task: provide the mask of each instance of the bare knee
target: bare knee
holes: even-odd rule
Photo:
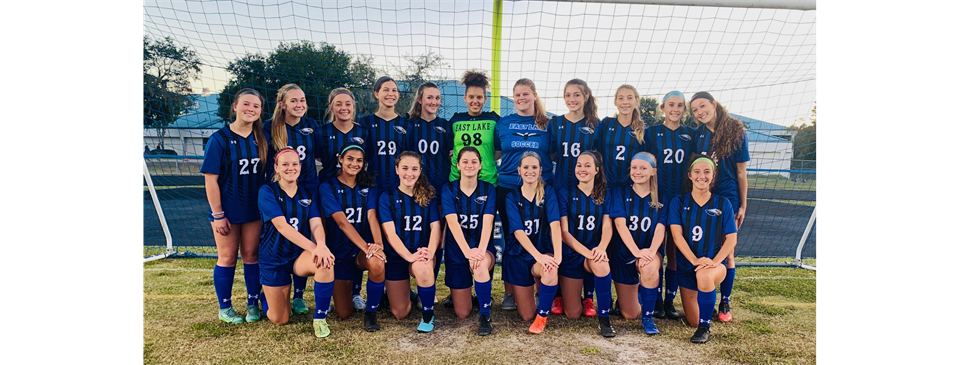
[[[634,320],[638,318],[640,313],[638,312],[634,313],[624,312],[622,310],[622,314],[625,319],[630,320]]]
[[[279,326],[287,324],[289,320],[289,313],[277,313],[279,314],[272,315],[268,315],[268,319],[274,324]]]
[[[352,315],[353,311],[353,307],[351,306],[346,306],[343,308],[338,307],[337,306],[336,311],[338,318],[342,319],[346,319],[350,317]]]
[[[464,319],[468,317],[472,309],[473,308],[455,308],[455,312],[456,316],[460,319]]]
[[[578,307],[568,309],[568,306],[565,306],[564,310],[565,314],[568,319],[579,319],[581,316],[582,312],[582,308]]]
[[[406,317],[409,313],[411,309],[409,303],[409,301],[405,306],[401,306],[401,308],[398,308],[394,307],[391,303],[391,310],[396,319],[401,320],[405,319]]]

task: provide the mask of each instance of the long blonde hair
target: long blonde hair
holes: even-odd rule
[[[546,114],[544,105],[537,93],[535,84],[529,78],[520,78],[515,84],[513,88],[516,89],[516,87],[521,85],[529,87],[536,97],[534,104],[534,117],[537,128],[541,130],[546,130],[548,124],[550,119]]]
[[[633,160],[643,160],[649,163],[652,162],[651,166],[654,170],[653,175],[649,179],[647,184],[650,191],[651,202],[648,204],[655,209],[662,208],[663,204],[659,202],[658,185],[658,174],[656,171],[657,167],[656,163],[656,159],[650,152],[637,152],[631,160],[631,165]],[[641,155],[645,156],[650,159],[648,160],[638,157]]]
[[[542,205],[545,198],[545,188],[546,184],[542,177],[542,168],[541,170],[541,174],[538,180],[537,185],[535,191],[535,204],[538,206]],[[540,156],[534,151],[525,151],[521,156],[520,160],[522,166],[522,161],[528,157],[532,157],[536,159],[538,166],[542,167],[542,162]]]
[[[638,91],[631,85],[627,84],[623,84],[616,90],[615,97],[621,90],[626,89],[632,91],[638,104],[631,113],[631,127],[638,142],[642,145],[644,142],[644,134],[645,124],[640,115],[639,104],[640,100]]]
[[[287,147],[288,138],[286,128],[286,119],[287,111],[284,107],[284,101],[288,93],[293,90],[303,90],[297,85],[292,83],[282,86],[277,92],[276,106],[273,113],[272,122],[270,133],[273,141],[272,145],[275,150],[279,151]]]
[[[340,87],[342,88],[337,88],[331,91],[328,97],[328,106],[326,112],[328,116],[330,122],[334,122],[335,116],[330,109],[330,106],[337,95],[338,96],[344,94],[348,95],[354,104],[354,111],[351,120],[355,122],[356,116],[356,104],[354,94],[348,89]]]

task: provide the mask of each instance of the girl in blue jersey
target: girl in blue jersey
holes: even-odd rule
[[[347,88],[338,88],[331,91],[328,97],[328,112],[330,122],[323,125],[319,136],[320,140],[317,157],[321,163],[321,170],[319,174],[320,181],[326,181],[336,178],[338,173],[341,169],[339,154],[342,149],[349,144],[357,145],[368,151],[370,146],[367,140],[369,131],[366,127],[355,122],[355,99],[353,93]],[[366,307],[366,303],[360,295],[363,277],[362,271],[356,271],[353,280],[352,293],[353,307],[357,310],[362,310]]]
[[[687,322],[691,327],[698,327],[690,341],[697,343],[705,343],[709,338],[711,320],[714,306],[716,302],[716,288],[725,278],[727,257],[731,255],[737,242],[737,229],[732,207],[728,199],[710,191],[715,179],[717,172],[714,162],[706,156],[695,155],[689,167],[688,180],[691,184],[690,193],[675,197],[670,201],[668,221],[679,253],[677,267],[681,298]]]
[[[644,151],[644,133],[645,125],[638,108],[640,100],[638,92],[632,85],[623,84],[616,90],[614,103],[618,111],[617,116],[605,118],[601,124],[600,151],[604,159],[603,167],[609,179],[608,188],[618,188],[633,185],[629,175],[630,164],[628,160],[637,153]]]
[[[435,295],[435,278],[433,274],[435,255],[441,237],[438,206],[435,191],[422,173],[422,162],[418,154],[411,151],[404,151],[396,161],[396,173],[400,182],[399,187],[388,190],[380,195],[378,212],[385,237],[390,245],[386,247],[387,258],[386,269],[386,287],[391,311],[397,319],[404,319],[409,313],[411,308],[410,295],[410,275],[416,279],[419,297],[422,304],[422,318],[417,328],[418,332],[431,332],[434,327],[433,311]]]
[[[673,91],[665,95],[659,107],[659,111],[664,117],[663,124],[649,127],[645,130],[644,137],[649,150],[656,158],[658,168],[657,173],[661,203],[669,203],[670,199],[681,194],[683,182],[686,178],[686,158],[693,153],[694,138],[695,134],[693,128],[681,124],[682,119],[685,115],[687,110],[684,95],[678,91]],[[654,312],[654,316],[660,318],[679,319],[680,315],[674,307],[673,302],[678,290],[678,285],[676,277],[676,247],[667,229],[665,245],[666,249],[667,266],[664,275],[664,299],[659,297]]]
[[[441,190],[442,213],[446,220],[449,228],[446,235],[446,267],[445,284],[450,288],[454,311],[459,318],[464,319],[469,315],[472,309],[470,286],[475,283],[480,310],[478,334],[482,336],[489,335],[492,331],[490,315],[492,284],[490,272],[495,264],[495,247],[489,243],[492,236],[495,211],[495,188],[492,184],[477,179],[481,166],[480,152],[474,147],[465,147],[458,153],[457,164],[460,171],[460,178],[445,185]]]
[[[370,145],[367,140],[369,131],[366,127],[355,122],[355,111],[356,105],[354,95],[348,88],[338,88],[331,91],[328,98],[328,105],[329,123],[324,124],[319,135],[321,142],[317,154],[322,168],[318,176],[321,182],[335,178],[341,169],[339,162],[339,153],[346,145],[351,144],[359,145],[366,151],[370,150]]]
[[[394,171],[395,158],[408,144],[408,127],[406,119],[396,112],[395,107],[400,97],[398,86],[394,79],[388,76],[383,76],[376,81],[373,88],[373,96],[378,102],[378,108],[375,113],[361,118],[358,123],[368,128],[368,142],[371,148],[367,150],[367,159],[370,170],[376,172],[376,185],[384,191],[397,187],[399,182]]]
[[[537,95],[535,85],[530,79],[522,78],[516,82],[513,89],[515,106],[517,113],[505,116],[498,121],[494,130],[494,141],[495,159],[501,161],[497,169],[498,174],[497,187],[497,205],[501,219],[502,232],[510,232],[514,231],[513,227],[509,227],[509,219],[505,219],[505,197],[507,193],[520,187],[522,181],[517,171],[520,164],[520,158],[526,151],[534,151],[539,155],[541,163],[541,178],[549,184],[553,179],[552,164],[548,157],[550,141],[547,131],[549,120],[542,102]],[[505,282],[505,295],[513,296],[513,289],[510,284]]]
[[[300,158],[301,170],[298,185],[310,190],[315,191],[320,182],[316,173],[316,155],[320,126],[318,122],[312,119],[304,117],[308,109],[305,94],[300,87],[295,84],[286,84],[277,91],[276,106],[274,110],[272,119],[265,121],[263,128],[269,144],[268,151],[268,160],[273,160],[277,152],[288,147],[294,147]],[[292,304],[294,312],[298,314],[306,314],[309,310],[302,299],[306,285],[307,278],[295,276],[293,280],[293,297]],[[266,164],[266,171],[267,179],[271,179],[275,172],[271,164]]]
[[[268,318],[273,324],[282,325],[288,322],[291,308],[289,301],[292,275],[305,277],[313,274],[316,311],[314,315],[314,332],[319,339],[330,336],[330,330],[326,322],[333,286],[335,257],[326,246],[324,230],[320,216],[320,209],[312,191],[298,185],[297,180],[301,170],[300,159],[295,149],[287,148],[277,152],[273,181],[262,186],[258,194],[258,205],[263,222],[263,231],[259,252],[262,265],[260,277],[267,303],[264,307]],[[313,240],[307,238],[312,234]]]
[[[213,273],[215,289],[219,305],[219,319],[229,323],[253,322],[260,319],[262,314],[257,304],[261,291],[257,249],[260,241],[261,225],[257,208],[257,192],[265,180],[261,156],[267,156],[267,142],[263,131],[261,116],[264,98],[253,89],[242,89],[235,96],[230,112],[235,116],[235,121],[214,133],[208,141],[201,171],[204,175],[206,194],[211,213],[209,219],[211,223],[217,248],[217,262]],[[244,277],[247,289],[247,309],[246,318],[240,317],[232,307],[231,297],[238,251],[244,262]]]
[[[364,270],[368,270],[367,291],[368,301],[364,303],[364,329],[369,332],[376,332],[379,328],[376,313],[385,285],[385,266],[386,260],[377,215],[378,193],[371,176],[365,171],[364,150],[359,145],[351,144],[344,147],[340,154],[339,164],[343,167],[337,177],[321,184],[319,188],[319,197],[324,217],[328,218],[326,228],[328,245],[336,258],[335,275],[335,282],[333,294],[337,315],[342,319],[349,317],[354,309],[351,303],[351,288],[358,273],[361,278]]]
[[[416,151],[422,157],[424,164],[423,172],[427,177],[430,184],[438,192],[449,180],[453,143],[451,126],[448,121],[436,115],[441,103],[441,94],[438,86],[430,81],[419,87],[414,101],[407,115],[410,136],[407,140],[409,144],[403,148],[408,151]],[[438,277],[443,251],[443,241],[436,252],[434,276]],[[441,219],[441,232],[445,224]]]
[[[599,119],[597,113],[598,107],[592,91],[582,79],[572,79],[565,84],[563,99],[569,110],[567,114],[553,118],[550,123],[550,146],[551,156],[556,163],[556,170],[552,185],[556,191],[564,192],[568,191],[569,187],[577,183],[573,173],[577,159],[582,151],[596,150],[599,146],[599,136],[598,129]],[[593,300],[594,284],[588,277],[584,282],[584,314],[589,317],[597,316]],[[563,314],[563,302],[559,294],[554,300],[551,310],[552,314]]]
[[[609,204],[606,194],[606,184],[601,157],[592,151],[585,151],[578,157],[575,173],[580,184],[571,188],[567,194],[559,198],[563,240],[565,244],[563,255],[564,260],[559,269],[560,283],[563,289],[564,312],[568,318],[574,319],[579,318],[582,312],[580,294],[584,277],[590,275],[594,277],[597,298],[598,320],[602,337],[614,337],[616,333],[609,321],[609,312],[612,300],[610,267],[606,250],[610,242],[613,232],[612,222],[609,215]]]
[[[625,319],[634,319],[640,316],[644,332],[650,336],[660,333],[653,320],[660,281],[659,273],[664,254],[662,243],[665,234],[666,212],[658,198],[657,163],[652,153],[641,152],[634,155],[631,161],[630,177],[634,183],[631,187],[612,190],[610,215],[618,232],[614,237],[608,249],[612,278],[615,283],[619,307]]]
[[[746,129],[742,122],[730,116],[724,107],[717,102],[708,92],[698,92],[690,100],[691,113],[701,125],[695,130],[696,142],[695,151],[709,156],[717,165],[717,178],[712,191],[730,200],[738,230],[743,223],[746,214],[748,185],[746,169],[749,159],[748,143]],[[727,322],[732,320],[729,302],[735,276],[734,252],[731,251],[726,263],[727,267],[726,277],[720,287],[721,299],[718,308],[718,321]]]
[[[528,150],[521,157],[518,171],[523,182],[519,188],[508,193],[506,197],[506,216],[510,221],[511,232],[504,233],[506,240],[501,264],[510,270],[504,270],[503,280],[511,284],[515,291],[517,310],[522,320],[526,321],[534,318],[534,309],[537,317],[527,331],[538,335],[544,330],[549,310],[558,285],[558,267],[562,263],[561,234],[559,205],[555,191],[541,179],[541,159],[538,153]],[[540,280],[539,304],[535,306],[534,288],[535,278]]]

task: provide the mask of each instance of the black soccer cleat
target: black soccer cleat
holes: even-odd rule
[[[375,332],[379,330],[380,326],[378,323],[377,316],[376,312],[364,311],[364,327],[367,332]]]
[[[665,310],[663,301],[657,301],[655,305],[655,308],[653,312],[653,317],[661,319],[666,318]]]
[[[452,295],[444,298],[441,302],[442,305],[446,308],[453,308],[453,306]]]
[[[700,325],[697,329],[694,334],[691,338],[691,343],[705,343],[709,340],[710,328],[709,326]]]
[[[478,336],[485,336],[491,334],[493,329],[491,319],[488,315],[481,314],[479,317],[479,323]]]
[[[681,318],[681,316],[674,307],[673,302],[664,302],[663,307],[665,318],[673,320],[677,320]]]
[[[598,317],[599,326],[602,337],[615,337],[616,333],[614,329],[610,323],[609,317]]]

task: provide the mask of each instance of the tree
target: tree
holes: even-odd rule
[[[398,86],[401,90],[401,97],[396,106],[397,113],[404,114],[415,101],[417,89],[423,84],[432,80],[437,80],[441,78],[434,72],[448,65],[443,60],[443,56],[430,50],[426,54],[414,55],[407,54],[403,56],[406,66],[394,66],[395,72],[397,76]],[[438,114],[443,111],[438,110]]]
[[[196,53],[187,46],[178,46],[173,38],[153,39],[144,35],[143,42],[143,72],[144,128],[156,128],[160,143],[159,149],[163,150],[163,141],[167,127],[186,111],[193,106],[194,102],[190,81],[199,78],[201,63]]]
[[[331,90],[340,87],[346,87],[355,93],[357,99],[357,115],[361,115],[365,112],[361,94],[364,88],[370,89],[377,71],[372,65],[370,56],[359,56],[355,58],[348,53],[324,42],[315,43],[303,40],[298,42],[280,43],[275,50],[265,56],[260,54],[248,54],[228,64],[227,69],[234,77],[225,87],[218,98],[219,109],[218,114],[224,122],[231,122],[231,105],[235,94],[242,88],[252,88],[260,92],[266,100],[263,110],[265,119],[270,119],[276,104],[276,92],[282,86],[289,83],[296,83],[306,94],[308,108],[307,117],[318,119],[322,119],[327,108],[327,98]]]
[[[793,141],[793,158],[792,169],[803,170],[816,169],[816,101],[815,105],[811,111],[811,115],[809,118],[810,125],[807,125],[805,118],[798,118],[794,125],[788,128],[797,131]],[[797,127],[797,122],[802,123]]]
[[[640,98],[639,108],[642,121],[643,119],[645,127],[664,123],[662,119],[657,117],[657,111],[659,107],[659,102],[655,98],[644,96]]]

